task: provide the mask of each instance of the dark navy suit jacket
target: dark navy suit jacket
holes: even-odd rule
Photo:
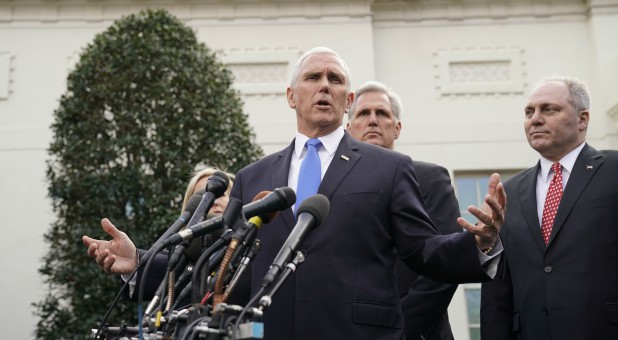
[[[312,339],[403,339],[403,321],[395,272],[395,263],[397,256],[413,270],[432,279],[450,282],[476,282],[489,279],[480,265],[474,235],[466,232],[440,236],[426,212],[410,157],[372,145],[356,141],[346,133],[340,143],[332,161],[323,178],[318,192],[330,199],[330,213],[319,227],[312,230],[299,246],[306,251],[306,259],[282,286],[273,298],[273,303],[264,313],[265,340]],[[248,203],[261,191],[287,186],[290,163],[293,152],[293,144],[282,151],[263,158],[238,172],[231,195]],[[253,262],[251,273],[252,294],[256,293],[269,266],[295,224],[291,209],[287,209],[269,224],[259,229],[258,237],[262,242],[262,248]]]
[[[483,285],[482,292],[481,324],[482,340],[505,339],[524,339],[528,340],[545,339],[565,340],[618,339],[618,151],[598,151],[586,144],[575,162],[557,212],[547,247],[543,242],[538,218],[536,198],[536,182],[540,164],[524,171],[505,182],[508,201],[506,221],[500,232],[506,255],[506,277]]]

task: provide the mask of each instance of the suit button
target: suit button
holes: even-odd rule
[[[544,268],[544,272],[549,274],[550,273],[551,273],[553,269],[551,265],[546,265]]]

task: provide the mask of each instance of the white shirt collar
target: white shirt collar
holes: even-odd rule
[[[327,135],[318,137],[321,142],[324,149],[331,157],[334,154],[339,144],[345,133],[342,125]],[[296,132],[295,144],[294,147],[295,152],[295,156],[298,160],[301,157],[306,141],[310,139],[309,137],[299,132]]]
[[[570,174],[572,171],[575,162],[579,154],[585,145],[585,141],[583,143],[563,157],[559,162],[565,171],[566,171]],[[551,167],[555,163],[543,157],[540,158],[541,172],[541,177],[546,183],[549,179],[549,175]]]

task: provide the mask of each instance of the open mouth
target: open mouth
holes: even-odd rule
[[[318,100],[315,104],[316,106],[321,107],[330,107],[331,105],[329,101],[325,100]]]

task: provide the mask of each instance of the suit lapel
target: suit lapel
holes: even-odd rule
[[[540,168],[540,162],[534,167],[529,169],[525,177],[522,178],[520,183],[518,183],[520,204],[521,204],[524,216],[535,243],[542,252],[545,252],[546,247],[541,233],[541,229],[538,219],[536,191],[536,185],[538,172]],[[508,202],[507,204],[507,210],[508,208]]]
[[[358,142],[352,139],[346,132],[339,145],[318,189],[318,193],[324,195],[330,199],[332,195],[342,181],[357,162],[361,156],[360,154],[356,152],[359,149]]]
[[[559,205],[550,236],[548,247],[564,224],[572,209],[575,204],[591,179],[604,162],[601,153],[586,144],[580,153],[573,167],[572,172],[569,177],[564,193]]]
[[[294,139],[290,146],[289,146],[280,152],[271,165],[271,183],[273,188],[285,187],[288,186],[288,180],[291,158],[294,151]],[[295,220],[291,207],[280,213],[286,225],[290,230],[295,224]]]

